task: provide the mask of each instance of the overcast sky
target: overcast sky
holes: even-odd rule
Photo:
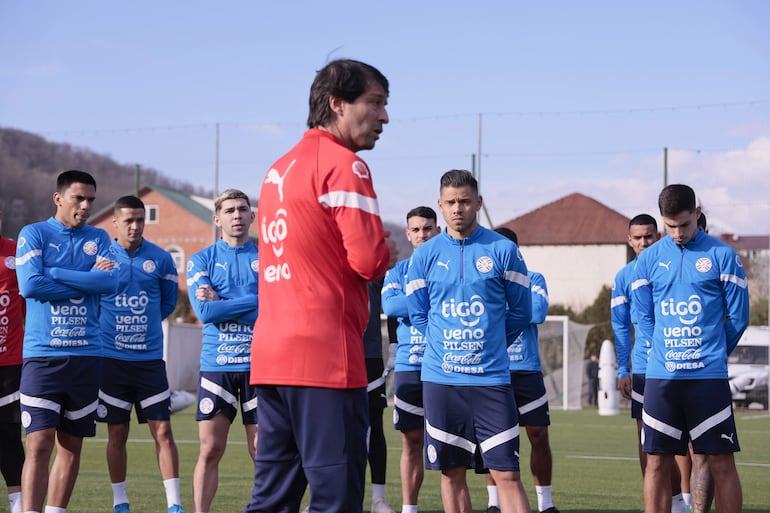
[[[407,210],[422,203],[435,207],[439,176],[450,168],[468,168],[480,162],[482,192],[492,223],[499,224],[574,192],[581,192],[630,217],[644,211],[657,215],[656,197],[664,182],[663,147],[668,147],[668,183],[687,183],[696,189],[714,232],[770,234],[770,2],[759,0],[726,1],[456,2],[444,1],[336,2],[44,1],[0,0],[0,126],[18,128],[114,157],[119,162],[154,167],[166,175],[208,187],[214,187],[215,124],[220,123],[219,188],[237,187],[257,196],[267,167],[297,141],[306,127],[308,89],[316,71],[332,58],[355,58],[376,65],[390,80],[389,122],[375,150],[361,153],[372,169],[383,219],[401,222]]]

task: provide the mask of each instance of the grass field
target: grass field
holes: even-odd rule
[[[626,409],[620,416],[600,417],[595,410],[565,411],[552,411],[551,442],[554,460],[554,501],[562,512],[584,513],[602,511],[637,513],[642,510],[642,484],[635,448],[635,426]],[[765,412],[737,411],[736,415],[742,451],[736,457],[744,495],[744,513],[770,512],[770,416]],[[155,458],[154,447],[146,426],[133,425],[129,443],[129,466],[128,491],[134,513],[165,512],[165,497]],[[87,513],[111,513],[112,500],[105,458],[106,429],[99,425],[96,437],[85,441],[80,473],[69,511]],[[228,449],[220,467],[220,482],[213,512],[241,512],[250,497],[253,468],[248,458],[242,426],[236,423],[232,429]],[[197,429],[192,406],[172,416],[173,427],[179,450],[183,505],[189,513],[193,512],[191,494],[192,473],[198,452]],[[401,440],[389,421],[391,414],[390,408],[385,413],[389,452],[387,499],[398,512],[401,504],[398,465]],[[429,471],[426,475],[420,498],[420,512],[442,512],[439,490],[439,472]],[[486,491],[483,477],[469,473],[469,482],[475,511],[482,512],[486,509]],[[534,504],[534,483],[526,470],[522,475],[530,500]],[[529,454],[528,441],[523,441],[521,453],[526,462]],[[7,511],[7,500],[0,502],[0,511]],[[365,512],[369,509],[370,494],[367,490]]]

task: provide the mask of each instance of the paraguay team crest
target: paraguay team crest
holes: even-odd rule
[[[701,257],[696,261],[695,266],[696,270],[702,273],[709,272],[707,271],[711,270],[713,265],[711,260],[707,257]]]
[[[476,267],[479,272],[484,273],[488,273],[493,269],[494,265],[493,261],[490,257],[486,256],[480,256],[476,262]]]
[[[86,255],[92,256],[96,255],[98,250],[98,246],[96,242],[94,241],[89,241],[83,244],[83,250]]]
[[[151,260],[145,260],[142,265],[143,270],[147,273],[151,273],[155,271],[156,267],[155,262]]]

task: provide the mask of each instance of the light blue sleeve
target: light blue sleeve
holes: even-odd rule
[[[19,235],[19,240],[24,242],[17,245],[16,262],[16,270],[20,292],[23,297],[43,301],[58,301],[80,297],[84,294],[79,290],[56,281],[46,270],[43,265],[42,256],[44,242],[40,231],[33,226],[24,226]]]
[[[532,315],[532,294],[530,290],[530,279],[526,265],[517,247],[514,243],[512,248],[507,248],[506,254],[502,260],[505,264],[504,278],[507,307],[505,333],[509,346],[523,331],[531,323]]]
[[[242,324],[249,324],[249,318],[252,324],[256,320],[258,309],[258,294],[247,294],[235,299],[221,299],[214,301],[200,301],[195,294],[196,290],[204,284],[214,288],[209,278],[206,263],[201,254],[197,253],[191,257],[187,273],[188,295],[191,305],[198,319],[204,324],[231,321],[236,321]]]
[[[178,286],[178,273],[173,260],[169,254],[164,252],[160,259],[161,277],[160,289],[161,291],[161,319],[165,319],[175,310],[178,298],[179,287]]]
[[[544,276],[540,273],[536,272],[530,272],[530,288],[532,299],[532,313],[531,324],[542,324],[546,319],[548,313],[549,301],[547,286]]]
[[[389,317],[396,317],[405,318],[409,315],[406,296],[402,286],[403,280],[401,265],[397,264],[396,266],[386,272],[381,295],[381,301],[384,314]]]
[[[81,271],[55,267],[46,269],[46,273],[54,280],[59,283],[80,291],[80,294],[108,294],[114,292],[118,284],[117,268],[107,271],[102,271],[94,267],[89,271]]]
[[[631,317],[638,319],[636,340],[647,340],[652,341],[655,327],[655,323],[653,293],[652,286],[649,280],[645,256],[647,252],[640,255],[633,269],[630,287],[631,293]]]
[[[750,315],[750,303],[747,278],[739,256],[730,250],[725,257],[721,267],[721,280],[726,311],[725,320],[725,330],[728,355],[733,351],[749,323]]]
[[[406,284],[406,294],[409,317],[412,325],[423,334],[427,333],[428,323],[428,316],[430,309],[430,299],[424,272],[422,260],[419,256],[423,253],[418,249],[413,255],[408,266]]]
[[[631,318],[629,298],[627,297],[624,284],[621,277],[621,271],[616,276],[612,291],[610,307],[611,321],[614,335],[616,355],[618,364],[617,377],[624,377],[630,375],[630,369],[629,362],[631,346]]]

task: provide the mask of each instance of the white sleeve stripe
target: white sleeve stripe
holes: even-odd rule
[[[178,275],[172,274],[166,274],[168,275],[164,275],[162,279],[168,280],[173,282],[178,283]]]
[[[649,281],[646,279],[640,279],[633,281],[631,284],[631,288],[632,290],[636,290],[638,288],[649,285]]]
[[[331,191],[326,194],[319,196],[318,202],[327,207],[339,207],[356,208],[379,217],[379,209],[377,199],[354,192],[345,191]]]
[[[406,284],[406,296],[410,295],[418,290],[426,287],[425,279],[415,279]]]
[[[748,282],[746,278],[740,278],[739,276],[732,274],[720,274],[720,280],[724,282],[728,282],[733,283],[737,285],[742,288],[746,288],[748,286]]]
[[[617,297],[611,299],[611,308],[625,304],[629,303],[628,302],[627,298],[624,296],[617,296]]]
[[[546,301],[550,301],[548,295],[546,291],[543,287],[536,285],[531,287],[532,292],[533,292],[543,297]]]
[[[397,283],[389,283],[382,288],[382,292],[384,292],[388,290],[402,290],[401,284]]]
[[[203,276],[208,276],[208,272],[206,271],[201,271],[196,273],[191,277],[187,279],[187,283],[188,287],[192,286],[200,278]]]
[[[504,276],[505,279],[512,282],[529,288],[530,284],[529,277],[525,274],[519,272],[513,271],[505,271]]]
[[[23,265],[34,257],[42,255],[42,249],[34,249],[15,259],[15,266],[19,266]]]

